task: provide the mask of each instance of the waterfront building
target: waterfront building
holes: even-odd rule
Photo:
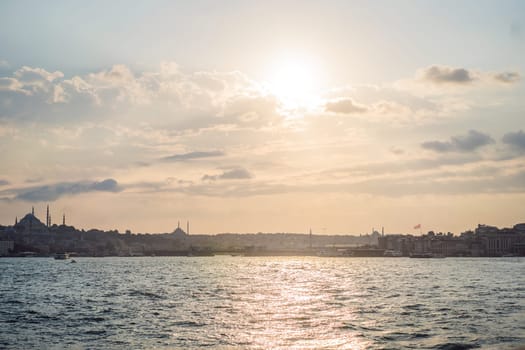
[[[8,240],[0,240],[0,256],[8,256],[14,249],[14,241]]]
[[[511,229],[503,229],[496,232],[490,232],[482,233],[478,235],[483,243],[485,248],[485,255],[490,256],[500,256],[510,254],[519,254],[520,244],[525,243],[525,238],[523,234]]]

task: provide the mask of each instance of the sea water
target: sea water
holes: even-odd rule
[[[185,349],[214,348],[227,349],[468,349],[472,348],[511,349],[525,347],[525,258],[460,258],[430,259],[387,258],[256,257],[204,257],[76,258],[77,264],[46,258],[0,258],[0,349]]]

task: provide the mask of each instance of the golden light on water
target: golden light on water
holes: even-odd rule
[[[245,280],[247,293],[237,294],[242,307],[239,311],[241,320],[249,320],[250,332],[240,331],[237,335],[243,343],[252,344],[255,348],[270,349],[349,349],[358,350],[365,349],[371,344],[366,338],[359,336],[359,332],[348,328],[347,324],[353,324],[357,316],[354,308],[341,308],[342,300],[353,301],[363,291],[351,282],[345,284],[344,288],[338,285],[329,271],[320,263],[324,260],[301,258],[274,258],[270,260],[263,258],[257,258],[258,265],[250,265],[251,275]],[[260,276],[273,276],[269,279],[261,279]],[[338,263],[334,260],[328,263]]]

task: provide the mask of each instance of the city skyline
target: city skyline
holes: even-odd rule
[[[356,1],[214,2],[56,2],[6,1],[0,4],[0,207],[0,223],[10,225],[30,208],[50,206],[58,223],[64,214],[75,227],[138,232],[172,232],[178,220],[191,221],[193,233],[244,232],[303,232],[360,234],[384,226],[387,232],[410,232],[420,223],[424,231],[463,232],[481,223],[505,227],[525,221],[525,84],[525,4],[520,1],[437,1],[415,2]]]

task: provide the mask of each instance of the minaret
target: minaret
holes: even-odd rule
[[[18,223],[18,220],[16,215],[15,219],[15,223],[14,225],[15,227]]]
[[[188,219],[187,224],[187,232],[186,232],[189,236],[190,231],[188,230],[190,230],[189,221]]]
[[[34,217],[34,205],[32,208],[32,214]]]
[[[49,227],[50,225],[49,207],[49,205],[47,205],[46,220],[46,226]]]
[[[65,223],[65,213],[63,215],[63,219],[62,224],[63,226],[67,225]]]
[[[382,227],[382,235],[384,238],[384,227]]]

